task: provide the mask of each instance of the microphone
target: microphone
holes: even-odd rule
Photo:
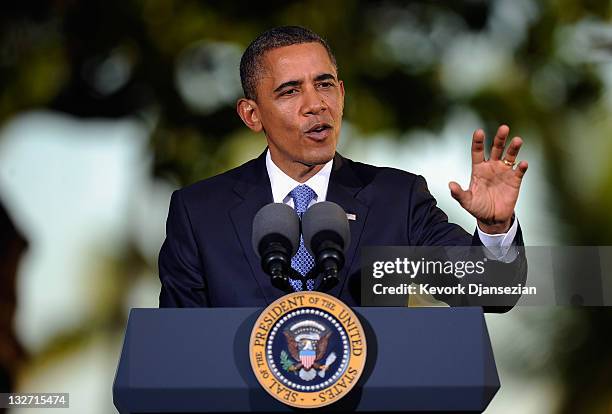
[[[294,209],[282,203],[270,203],[260,209],[255,216],[253,220],[252,245],[256,253],[261,260],[261,265],[264,272],[271,276],[272,285],[286,292],[291,292],[288,275],[291,271],[291,257],[295,255],[299,247],[300,241],[300,226],[299,219]]]
[[[319,287],[322,291],[330,290],[339,282],[338,275],[345,262],[345,253],[350,243],[350,230],[345,211],[337,204],[326,201],[312,205],[304,214],[302,218],[302,231],[305,247],[315,259],[315,270],[318,274],[322,274],[322,281]]]

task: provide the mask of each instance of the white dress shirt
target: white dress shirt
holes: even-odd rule
[[[268,175],[270,180],[272,193],[274,202],[286,204],[294,208],[293,200],[290,193],[296,186],[303,184],[307,185],[317,194],[308,206],[318,202],[325,201],[330,177],[333,163],[333,159],[326,163],[324,167],[312,177],[305,182],[301,183],[293,179],[286,174],[272,161],[269,150],[266,151],[266,166]],[[507,233],[497,234],[489,234],[482,231],[476,226],[479,237],[487,251],[489,258],[506,262],[514,261],[519,251],[512,245],[518,228],[518,221],[516,218]]]
[[[278,167],[274,163],[271,158],[269,150],[267,150],[266,157],[266,166],[271,185],[272,193],[274,202],[286,204],[294,208],[293,199],[289,193],[297,186],[303,184],[308,185],[316,194],[314,198],[310,203],[308,207],[317,202],[325,201],[333,163],[333,159],[326,163],[324,167],[312,177],[305,182],[301,183],[288,176]]]

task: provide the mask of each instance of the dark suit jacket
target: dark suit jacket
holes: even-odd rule
[[[251,244],[252,220],[259,209],[273,200],[270,183],[266,168],[264,151],[259,157],[220,175],[195,183],[172,194],[167,222],[166,237],[159,255],[159,274],[161,282],[160,307],[192,307],[211,306],[234,307],[264,307],[284,294],[271,285],[269,276],[264,273]],[[382,168],[353,161],[336,154],[334,160],[326,199],[340,205],[346,212],[356,214],[357,220],[350,221],[351,243],[347,252],[345,265],[339,276],[341,282],[328,293],[339,298],[352,307],[360,304],[360,247],[394,245],[428,246],[471,245],[481,243],[477,235],[470,235],[457,225],[448,222],[446,214],[437,207],[423,177],[392,168]],[[512,278],[517,283],[526,279],[526,263],[523,254],[513,264]],[[520,230],[515,241],[522,245]]]

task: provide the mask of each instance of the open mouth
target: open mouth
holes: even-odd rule
[[[307,133],[314,132],[320,132],[326,129],[330,129],[332,127],[328,124],[324,123],[320,123],[315,125],[308,130]]]
[[[308,129],[305,133],[308,137],[313,139],[320,140],[324,139],[329,135],[332,128],[330,124],[324,123],[317,123]]]

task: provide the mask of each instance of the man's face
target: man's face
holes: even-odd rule
[[[259,120],[266,135],[272,158],[282,170],[291,171],[300,168],[297,164],[308,166],[324,164],[334,157],[341,126],[344,101],[344,92],[343,83],[337,79],[337,72],[325,48],[320,43],[306,43],[274,49],[265,53],[263,62],[265,70],[257,85],[257,98],[256,103]]]

